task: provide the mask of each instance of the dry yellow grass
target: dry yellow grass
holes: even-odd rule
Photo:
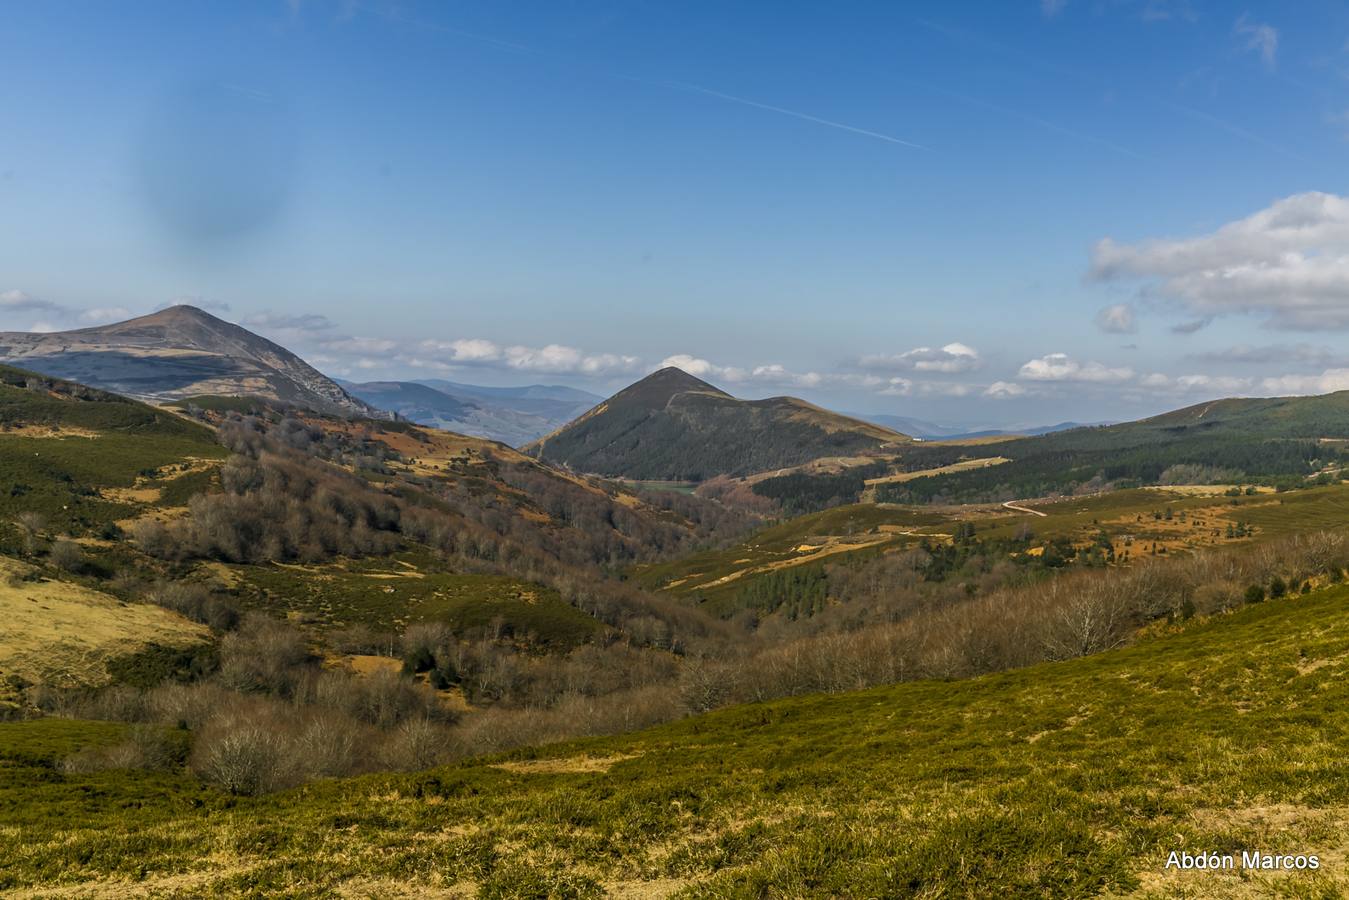
[[[619,754],[610,756],[580,756],[564,758],[501,762],[493,765],[494,768],[522,774],[556,774],[606,772],[619,762],[635,758],[639,754]]]
[[[185,646],[208,639],[210,630],[158,606],[122,603],[113,597],[78,585],[48,580],[21,581],[31,568],[15,560],[0,557],[0,619],[6,626],[0,633],[0,674],[17,674],[31,682],[69,686],[99,684],[107,680],[105,662],[115,657],[139,650],[152,643],[170,646]]]
[[[862,540],[832,536],[825,538],[823,543],[815,545],[800,545],[793,549],[801,556],[769,562],[761,565],[744,568],[698,586],[699,589],[713,588],[735,581],[747,575],[768,572],[797,566],[816,561],[825,557],[859,550],[888,543],[892,538],[888,535],[878,539],[874,538]]]
[[[92,439],[100,436],[100,432],[73,426],[61,426],[41,424],[11,426],[0,430],[0,434],[29,438],[50,439],[59,439],[72,437],[87,438]]]
[[[1010,458],[1000,457],[994,457],[966,460],[949,465],[935,468],[895,474],[866,480],[865,484],[869,487],[883,484],[907,482],[918,478],[941,475],[1003,464],[1010,462]]]
[[[395,657],[377,655],[357,654],[345,657],[344,661],[347,667],[356,674],[364,676],[374,675],[379,672],[387,672],[398,673],[402,667],[402,660]]]
[[[1223,496],[1230,490],[1237,488],[1245,490],[1245,486],[1229,484],[1215,484],[1213,485],[1172,485],[1147,487],[1146,489],[1164,493],[1171,493],[1186,496]],[[1255,492],[1262,494],[1270,494],[1275,493],[1275,488],[1268,486],[1255,486]]]

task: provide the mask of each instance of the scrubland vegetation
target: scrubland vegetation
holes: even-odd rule
[[[324,781],[258,798],[232,797],[174,769],[88,770],[89,755],[190,758],[173,729],[148,730],[49,718],[0,730],[3,889],[100,882],[145,895],[265,892],[318,897],[338,891],[405,897],[439,891],[464,895],[594,897],[606,892],[693,896],[1094,896],[1338,896],[1348,887],[1343,870],[1332,864],[1315,873],[1167,872],[1162,864],[1173,849],[1261,847],[1271,852],[1314,852],[1333,862],[1344,853],[1346,786],[1337,773],[1345,722],[1346,588],[1333,588],[1160,628],[1131,648],[962,681],[933,681],[741,706],[622,737],[592,739],[467,762],[422,773]]]
[[[1310,728],[1276,698],[1328,704],[1341,650],[1307,610],[1337,622],[1349,558],[1341,514],[1349,493],[1337,485],[1266,495],[1240,487],[1206,496],[1138,490],[1036,505],[1044,517],[993,507],[981,514],[932,506],[834,505],[833,481],[813,497],[831,508],[785,521],[764,522],[765,500],[789,507],[801,485],[789,475],[761,493],[726,479],[700,493],[642,492],[553,470],[499,446],[392,423],[333,421],[265,404],[191,406],[209,429],[154,411],[79,412],[86,434],[15,438],[67,449],[46,456],[82,504],[75,516],[22,508],[0,530],[18,603],[81,590],[104,610],[150,609],[191,639],[143,641],[76,678],[0,671],[10,723],[0,727],[0,849],[19,862],[0,876],[3,889],[91,879],[147,880],[147,890],[324,892],[359,877],[377,894],[399,882],[513,897],[525,886],[577,897],[647,881],[722,896],[870,893],[965,894],[988,883],[1042,895],[1139,888],[1137,856],[1162,847],[1157,815],[1195,834],[1228,834],[1141,756],[1146,744],[1106,719],[1123,706],[1162,742],[1186,726],[1132,688],[1137,677],[1164,694],[1196,698],[1213,747],[1223,703],[1289,737]],[[1315,812],[1329,800],[1290,788],[1295,769],[1208,769],[1192,755],[1177,759],[1213,791],[1237,787]],[[1219,535],[1217,550],[1128,554],[1114,539],[1186,525]],[[101,405],[107,396],[28,381],[0,389],[9,404]],[[173,460],[131,470],[118,449],[103,468],[98,455],[115,423]],[[1192,483],[1234,474],[1173,462],[1162,477]],[[204,865],[188,849],[217,827],[230,844]],[[1217,660],[1213,683],[1196,683],[1187,669],[1205,653]],[[135,801],[145,835],[135,844],[117,810]],[[1231,641],[1271,670],[1240,681],[1240,654]],[[1284,765],[1319,765],[1315,740]],[[1288,667],[1316,682],[1316,695],[1288,685]],[[1252,642],[1259,627],[1285,629],[1266,647]],[[536,758],[532,745],[584,739]],[[851,491],[874,467],[835,478]],[[940,763],[921,755],[931,743],[949,745]],[[78,805],[81,825],[61,822]]]

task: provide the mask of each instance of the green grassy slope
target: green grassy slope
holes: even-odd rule
[[[311,623],[324,627],[363,624],[387,631],[400,631],[412,623],[436,621],[449,625],[458,633],[484,630],[497,620],[512,634],[535,643],[564,649],[586,641],[605,630],[601,623],[564,601],[555,590],[509,576],[448,572],[431,551],[408,550],[387,558],[344,560],[316,566],[283,565],[239,566],[233,568],[241,580],[241,599],[246,606],[265,609],[275,614],[298,613]]]
[[[131,514],[135,507],[99,498],[99,488],[131,487],[140,473],[192,457],[217,459],[226,456],[209,429],[153,407],[79,385],[0,365],[0,487],[0,520],[7,520],[24,511],[40,511],[54,529],[80,532]],[[55,429],[48,434],[34,437],[33,430]]]
[[[1032,497],[1081,485],[1098,476],[1110,482],[1153,484],[1172,466],[1188,466],[1240,473],[1243,479],[1294,484],[1328,466],[1343,467],[1349,428],[1349,391],[1321,396],[1213,401],[1147,419],[1110,426],[1080,428],[1046,435],[971,446],[920,444],[903,450],[904,466],[914,470],[949,464],[965,458],[1004,456],[1012,463],[884,486],[877,493],[881,500],[924,502],[938,496],[963,500],[1000,491],[1005,496]]]
[[[1146,896],[1341,896],[1348,887],[1349,782],[1341,761],[1349,729],[1349,587],[1243,610],[1099,656],[955,683],[929,682],[734,708],[632,735],[583,741],[423,773],[327,782],[257,801],[228,798],[177,775],[118,773],[63,775],[48,762],[88,741],[114,740],[105,727],[52,720],[0,727],[0,889],[119,882],[140,893],[272,891],[295,896],[323,896],[342,885],[365,894],[410,896],[453,887],[470,896],[598,896],[602,890],[726,897],[776,896],[1083,897],[1105,892]],[[1317,853],[1327,865],[1317,874],[1167,873],[1162,866],[1170,850],[1240,851]]]
[[[842,537],[857,544],[858,550],[848,551],[846,543],[836,548],[844,552],[874,551],[880,541],[889,547],[918,542],[921,538],[902,535],[896,532],[909,530],[936,533],[950,529],[949,520],[941,514],[923,509],[881,507],[869,504],[853,504],[795,517],[769,527],[726,549],[704,551],[672,561],[634,567],[633,578],[644,587],[682,595],[695,594],[710,600],[727,599],[756,579],[752,573],[714,587],[706,586],[738,571],[785,562],[804,555],[797,549],[805,545],[819,545],[826,536]]]

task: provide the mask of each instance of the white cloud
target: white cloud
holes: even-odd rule
[[[42,310],[51,311],[62,311],[62,307],[52,302],[36,298],[20,290],[9,290],[0,293],[0,310],[17,312]]]
[[[1141,377],[1138,381],[1139,386],[1172,393],[1186,393],[1195,392],[1229,394],[1242,393],[1250,390],[1254,384],[1254,379],[1231,376],[1214,376],[1202,374],[1191,374],[1176,376],[1171,376],[1160,373],[1152,373]]]
[[[967,345],[957,342],[952,342],[940,348],[919,347],[900,354],[886,355],[873,355],[862,357],[859,364],[862,368],[876,370],[932,372],[949,374],[971,371],[982,364],[978,351]]]
[[[895,377],[889,379],[886,384],[878,393],[888,396],[909,396],[913,393],[914,384],[911,380],[903,378]]]
[[[52,333],[60,330],[56,325],[46,321],[37,321],[30,326],[29,331],[36,333]]]
[[[1068,0],[1041,0],[1040,4],[1042,13],[1045,17],[1050,18],[1057,16],[1066,7]]]
[[[636,356],[608,353],[591,354],[562,344],[552,344],[537,348],[521,345],[501,346],[494,341],[478,338],[445,341],[427,340],[416,345],[420,353],[403,357],[402,361],[417,367],[447,369],[457,365],[493,367],[547,374],[608,375],[639,372],[641,368],[640,359]],[[419,354],[442,357],[428,359]]]
[[[127,309],[123,307],[98,307],[84,310],[78,314],[79,321],[90,323],[101,323],[122,321],[131,318],[133,314]]]
[[[1192,354],[1191,358],[1199,361],[1224,364],[1244,364],[1297,363],[1320,366],[1326,368],[1349,365],[1349,356],[1343,353],[1337,353],[1327,346],[1316,346],[1305,342],[1293,345],[1283,344],[1255,346],[1249,345],[1239,345],[1219,350]]]
[[[663,359],[657,368],[673,366],[697,377],[725,384],[749,384],[789,388],[861,389],[875,391],[883,395],[908,396],[915,393],[963,396],[969,392],[969,386],[942,382],[918,382],[898,376],[886,378],[874,374],[802,372],[793,371],[780,364],[768,364],[749,367],[724,366],[690,354],[676,354]]]
[[[1278,395],[1322,394],[1345,390],[1349,390],[1349,368],[1335,368],[1326,370],[1319,375],[1287,375],[1266,378],[1261,381],[1261,387],[1267,392]]]
[[[1103,331],[1117,334],[1132,333],[1136,331],[1135,315],[1133,308],[1130,304],[1116,304],[1104,308],[1099,311],[1095,319],[1097,326]]]
[[[1052,353],[1040,358],[1030,360],[1021,367],[1017,376],[1024,380],[1042,381],[1116,383],[1128,380],[1133,377],[1133,370],[1127,367],[1110,368],[1099,362],[1079,362],[1062,353]]]
[[[494,361],[500,359],[502,354],[500,347],[491,341],[483,339],[461,339],[450,342],[448,346],[450,353],[451,359],[457,362],[477,362]]]
[[[984,390],[983,396],[993,399],[1007,399],[1024,396],[1028,391],[1024,386],[1014,383],[1003,381],[996,381]]]
[[[389,339],[370,337],[340,336],[319,341],[323,349],[331,353],[346,353],[362,355],[374,355],[387,353],[398,347],[398,342]]]
[[[1243,39],[1245,48],[1258,53],[1265,68],[1272,72],[1276,66],[1279,35],[1277,30],[1270,25],[1253,21],[1248,14],[1242,14],[1234,24],[1233,35]]]
[[[611,354],[588,355],[574,348],[557,344],[551,344],[541,348],[532,348],[521,345],[506,347],[501,357],[508,367],[519,370],[557,374],[572,373],[595,375],[637,370],[639,361],[636,357]]]
[[[1248,217],[1227,224],[1203,237],[1175,240],[1149,240],[1134,244],[1120,244],[1107,237],[1096,244],[1092,254],[1091,276],[1102,281],[1141,279],[1151,291],[1177,301],[1196,315],[1207,317],[1227,313],[1256,313],[1268,315],[1271,327],[1290,329],[1349,328],[1349,198],[1319,191],[1289,196]]]

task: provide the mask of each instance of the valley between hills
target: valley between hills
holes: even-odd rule
[[[541,385],[504,394],[463,384],[335,383],[287,350],[189,306],[62,335],[0,335],[0,891],[16,896],[1019,896],[1337,896],[1345,891],[1344,678],[1349,562],[1349,394],[1216,401],[1132,423],[929,441],[787,397],[745,401],[675,368],[660,369],[604,401]],[[1317,871],[1203,874],[1162,869],[1170,850],[1208,847],[1320,853]],[[454,422],[510,431],[511,443],[454,430]]]

